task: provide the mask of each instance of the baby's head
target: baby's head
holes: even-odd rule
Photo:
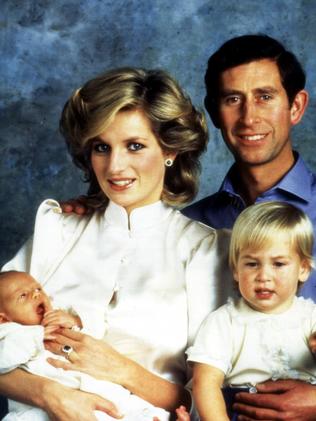
[[[279,202],[265,202],[250,206],[243,211],[237,219],[233,228],[230,246],[229,262],[235,279],[238,283],[240,292],[250,306],[259,311],[270,313],[279,313],[289,308],[297,291],[298,285],[306,281],[313,266],[312,252],[313,248],[313,227],[308,217],[300,210],[290,204]]]
[[[6,272],[0,272],[0,323],[9,322],[14,322],[26,325],[36,325],[41,323],[45,312],[51,309],[50,301],[46,294],[44,293],[40,284],[32,277],[28,273],[13,271],[8,271]]]

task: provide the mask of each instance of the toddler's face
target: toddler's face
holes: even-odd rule
[[[276,238],[269,241],[264,248],[255,250],[251,248],[242,250],[237,261],[237,265],[234,271],[234,278],[238,282],[240,293],[253,309],[266,313],[279,313],[285,311],[292,303],[297,290],[298,281],[304,282],[308,278],[309,272],[308,264],[302,260],[291,244],[289,235],[285,233],[280,233]]]
[[[42,289],[41,285],[28,274],[17,272],[11,272],[6,275],[6,279],[0,279],[1,310],[6,316],[8,320],[26,325],[36,325],[41,323],[45,312],[51,309],[51,307],[49,299]]]

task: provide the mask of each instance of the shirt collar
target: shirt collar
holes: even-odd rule
[[[311,173],[298,153],[294,152],[296,160],[296,163],[282,179],[266,193],[279,189],[291,194],[307,202],[311,200],[312,196],[311,181],[310,182]],[[236,176],[236,164],[233,164],[229,170],[219,190],[221,192],[225,192],[235,196],[239,196],[234,187],[233,180]]]
[[[121,228],[124,230],[135,231],[150,227],[159,223],[163,220],[167,218],[172,211],[172,208],[168,206],[161,201],[159,201],[149,205],[134,209],[129,216],[124,208],[110,201],[105,211],[104,217],[107,224]]]

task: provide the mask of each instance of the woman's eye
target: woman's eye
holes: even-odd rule
[[[144,148],[144,145],[143,145],[139,143],[132,143],[128,145],[128,149],[132,151],[138,151]]]
[[[27,295],[26,293],[21,293],[19,297],[19,299],[25,299]]]
[[[109,146],[107,144],[103,143],[94,143],[92,147],[92,149],[94,152],[101,153],[105,153],[109,151]]]

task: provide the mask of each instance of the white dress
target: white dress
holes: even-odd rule
[[[316,331],[316,305],[313,301],[295,297],[293,304],[288,310],[280,314],[267,314],[256,311],[249,307],[242,298],[235,301],[231,300],[225,305],[209,315],[203,323],[198,333],[195,343],[187,352],[189,361],[204,363],[219,369],[225,374],[224,386],[252,386],[270,379],[296,379],[316,384],[316,362],[308,346],[308,340],[311,334]]]
[[[231,293],[233,284],[227,264],[229,231],[217,231],[185,217],[179,212],[159,202],[133,210],[129,219],[124,208],[110,202],[105,212],[84,217],[61,214],[57,202],[48,200],[40,206],[36,219],[34,236],[3,269],[25,270],[41,282],[49,295],[65,303],[65,308],[69,302],[81,318],[84,326],[94,323],[107,326],[104,339],[118,351],[137,362],[149,370],[173,382],[185,385],[190,377],[186,364],[185,349],[192,343],[199,325],[208,313],[224,303]],[[92,307],[95,315],[94,322],[89,315]]]

